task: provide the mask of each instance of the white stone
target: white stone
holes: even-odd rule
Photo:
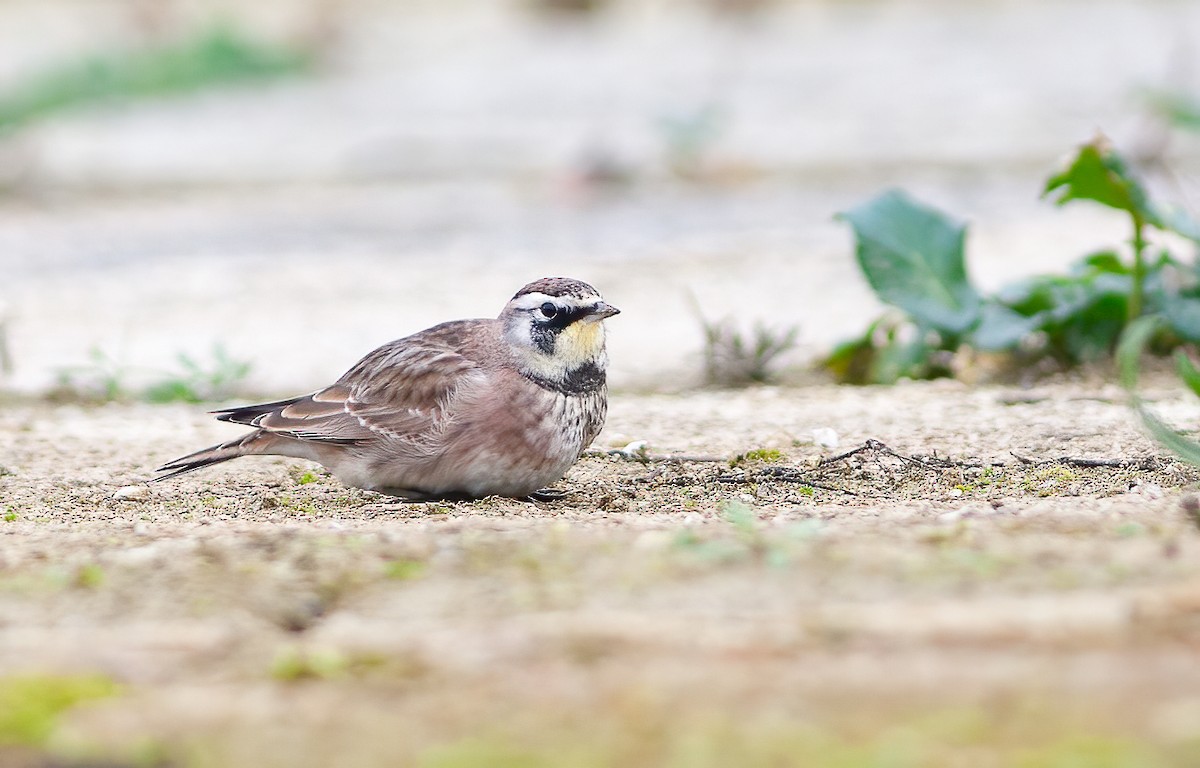
[[[148,487],[144,485],[129,485],[121,488],[116,491],[113,496],[114,500],[122,501],[137,502],[144,501],[150,498],[150,492]]]
[[[831,428],[825,427],[819,427],[812,430],[812,434],[813,442],[818,446],[827,450],[835,450],[839,445],[839,437],[837,432]]]

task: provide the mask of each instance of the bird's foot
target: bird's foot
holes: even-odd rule
[[[392,497],[401,502],[406,503],[448,502],[469,501],[475,497],[462,493],[432,493],[406,488],[377,488],[375,492]]]

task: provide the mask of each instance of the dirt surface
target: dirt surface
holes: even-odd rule
[[[1195,765],[1200,755],[1200,535],[1187,507],[1200,473],[1163,456],[1138,430],[1119,392],[1098,377],[1018,389],[927,382],[884,389],[821,386],[665,395],[615,394],[608,430],[561,484],[562,501],[407,504],[345,487],[303,461],[245,459],[164,484],[142,485],[156,463],[232,434],[193,406],[12,404],[0,412],[0,679],[100,675],[118,685],[113,694],[58,717],[42,750],[0,750],[0,765],[106,759],[121,765],[969,765]],[[1165,388],[1152,394],[1161,415],[1183,421],[1193,406]],[[837,448],[814,443],[821,428],[837,430]],[[634,459],[605,452],[647,440]]]

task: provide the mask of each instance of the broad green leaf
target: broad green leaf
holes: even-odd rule
[[[1054,202],[1060,206],[1072,200],[1091,200],[1107,206],[1128,212],[1146,223],[1161,226],[1158,214],[1153,208],[1144,189],[1105,138],[1101,136],[1082,146],[1067,168],[1047,181],[1043,196],[1057,193]]]
[[[1161,299],[1163,313],[1167,322],[1171,328],[1179,337],[1192,342],[1200,342],[1200,298],[1186,297],[1175,294],[1162,294]]]
[[[1074,285],[1074,281],[1058,276],[1040,276],[1020,280],[1004,285],[995,296],[995,300],[1021,314],[1027,316],[1050,311],[1061,305],[1070,286]]]
[[[1160,226],[1195,242],[1200,243],[1200,222],[1185,210],[1175,206],[1168,206],[1159,209]]]
[[[901,191],[892,189],[851,210],[837,215],[853,227],[857,241],[856,254],[861,268],[869,283],[881,300],[904,310],[921,325],[954,335],[962,334],[978,321],[982,299],[967,278],[964,261],[965,226],[936,210],[920,204]]]
[[[1120,274],[1129,274],[1131,270],[1114,251],[1101,251],[1084,257],[1072,264],[1069,270],[1071,274],[1083,276],[1097,272]]]
[[[1025,337],[1038,330],[1043,320],[1040,314],[1028,316],[1017,312],[1001,304],[989,302],[982,306],[980,323],[970,332],[970,342],[975,348],[986,351],[1001,351],[1015,349]]]
[[[1108,355],[1113,350],[1126,323],[1128,297],[1122,293],[1106,292],[1092,295],[1085,307],[1064,321],[1062,335],[1063,345],[1073,361],[1079,362],[1095,360]]]
[[[1184,351],[1177,349],[1175,353],[1176,369],[1181,379],[1195,395],[1200,396],[1200,370],[1195,365]]]

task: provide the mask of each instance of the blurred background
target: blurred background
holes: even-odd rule
[[[832,217],[889,186],[900,186],[970,222],[969,269],[984,289],[1027,273],[1061,268],[1090,248],[1128,238],[1122,218],[1083,206],[1059,211],[1039,197],[1045,179],[1074,147],[1102,130],[1173,200],[1195,212],[1200,201],[1200,134],[1181,128],[1200,93],[1200,2],[1179,0],[642,0],[259,0],[0,0],[0,386],[20,392],[135,387],[178,369],[217,389],[233,381],[256,392],[285,394],[328,383],[374,346],[446,319],[494,315],[522,284],[547,274],[587,279],[625,312],[610,323],[613,384],[619,388],[676,388],[700,381],[705,338],[699,316],[741,327],[798,328],[789,360],[797,366],[864,327],[879,309],[854,264],[850,233]]]

